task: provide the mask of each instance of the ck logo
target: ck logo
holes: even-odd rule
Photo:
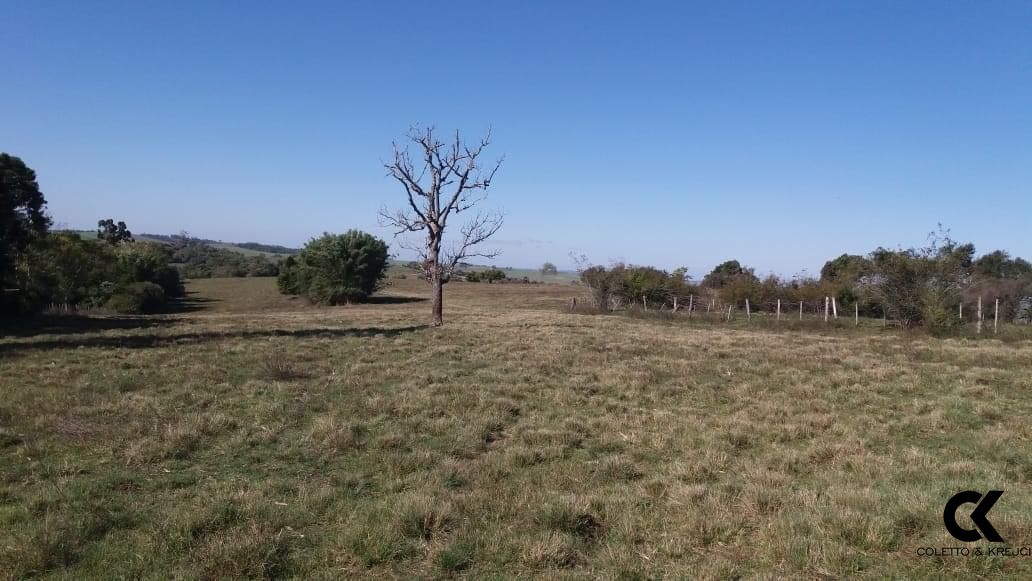
[[[1003,542],[1003,539],[994,528],[986,516],[1004,491],[992,490],[983,495],[971,490],[958,493],[949,499],[944,507],[943,518],[945,527],[952,536],[960,541],[969,542],[977,541],[983,537],[990,542]],[[975,509],[971,512],[970,517],[977,530],[964,529],[956,522],[956,511],[962,505],[967,503],[976,504]]]

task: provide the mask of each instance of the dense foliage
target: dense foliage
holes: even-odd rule
[[[162,310],[169,298],[181,296],[183,291],[177,270],[169,265],[170,252],[163,244],[148,242],[126,242],[115,247],[100,240],[86,240],[73,233],[54,233],[43,237],[29,248],[18,264],[16,306],[23,312],[39,311],[53,305],[72,310],[89,310],[98,309],[126,313],[147,313]]]
[[[327,233],[310,241],[296,257],[289,257],[282,264],[278,281],[279,290],[285,294],[304,296],[314,303],[335,305],[364,301],[382,286],[388,265],[388,247],[385,242],[367,233],[356,230],[350,230],[344,234],[336,235]]]
[[[38,185],[35,172],[19,158],[0,152],[0,293],[15,284],[14,277],[15,266],[21,256],[31,244],[46,234],[51,222],[45,211],[46,201]]]
[[[98,222],[98,238],[87,240],[72,232],[49,232],[50,220],[44,213],[46,202],[35,181],[35,173],[16,157],[0,153],[0,249],[0,280],[3,292],[0,307],[3,311],[29,313],[57,306],[64,310],[101,310],[129,313],[155,312],[164,308],[168,298],[183,294],[178,271],[170,265],[171,250],[161,243],[135,242],[125,223],[107,219]]]

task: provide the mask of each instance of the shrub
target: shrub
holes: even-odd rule
[[[120,282],[126,283],[149,282],[157,284],[168,297],[182,296],[184,292],[179,273],[175,268],[169,265],[172,255],[171,249],[164,244],[149,242],[123,242],[117,248],[118,266]]]
[[[356,230],[350,230],[344,234],[336,235],[327,233],[310,241],[293,262],[289,259],[283,263],[278,284],[281,292],[304,296],[315,303],[335,305],[365,300],[382,286],[386,273],[388,261],[388,247],[385,242],[369,234]]]
[[[165,306],[165,294],[161,287],[155,283],[149,282],[134,282],[119,288],[110,296],[105,305],[108,309],[119,313],[132,314],[146,314],[158,312]]]
[[[480,279],[489,283],[506,280],[506,276],[505,272],[496,268],[490,268],[480,272]]]
[[[17,274],[22,292],[20,296],[21,308],[28,311],[37,311],[51,304],[88,307],[97,306],[107,298],[107,289],[104,284],[118,279],[118,263],[111,246],[94,240],[84,240],[72,233],[50,234],[30,247],[19,264]]]

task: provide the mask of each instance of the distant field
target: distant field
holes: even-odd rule
[[[801,331],[564,313],[561,307],[584,290],[576,285],[447,284],[444,328],[428,328],[427,283],[410,276],[394,283],[371,304],[323,309],[277,294],[273,278],[191,280],[180,313],[155,317],[52,321],[9,329],[0,349],[0,578],[222,578],[226,577],[391,578],[541,576],[551,578],[1030,578],[1032,557],[918,557],[917,548],[967,545],[951,538],[941,524],[944,500],[959,490],[1005,490],[990,517],[1009,547],[1032,546],[1032,341],[936,339],[868,328]]]
[[[284,258],[291,255],[286,253],[269,252],[241,247],[234,244],[226,243],[207,243],[210,246],[238,252],[247,256],[261,255],[271,258]]]
[[[525,277],[533,281],[551,283],[567,284],[578,279],[577,273],[569,271],[560,271],[554,275],[545,275],[536,269],[516,268],[481,266],[476,266],[471,270],[485,270],[491,268],[498,268],[506,273],[507,277],[520,280]]]
[[[520,280],[525,277],[532,281],[544,283],[559,284],[568,284],[579,279],[578,273],[570,271],[560,271],[554,275],[544,275],[537,269],[519,268],[479,265],[474,265],[468,270],[477,271],[482,271],[493,268],[497,268],[505,273],[508,278]],[[395,260],[391,262],[391,272],[394,273],[410,275],[419,274],[415,271],[405,266],[409,261],[399,260]]]

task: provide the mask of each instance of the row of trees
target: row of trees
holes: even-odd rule
[[[777,301],[820,305],[825,297],[834,297],[837,304],[849,309],[857,308],[864,316],[887,317],[906,327],[924,326],[934,330],[947,330],[960,323],[961,304],[973,305],[981,298],[1000,301],[1001,318],[1028,322],[1032,315],[1032,265],[1020,258],[1011,258],[1006,252],[996,251],[976,257],[974,245],[954,242],[945,231],[939,231],[924,248],[894,250],[879,248],[866,255],[842,255],[825,263],[819,278],[799,277],[786,281],[773,275],[761,278],[734,259],[718,265],[697,285],[687,278],[685,268],[670,273],[651,267],[616,264],[609,267],[589,266],[580,269],[580,280],[590,288],[595,307],[608,310],[631,304],[673,305],[676,300],[683,306],[691,295],[698,300],[719,300],[722,304],[742,306],[749,299],[752,310],[761,311],[774,309]]]

